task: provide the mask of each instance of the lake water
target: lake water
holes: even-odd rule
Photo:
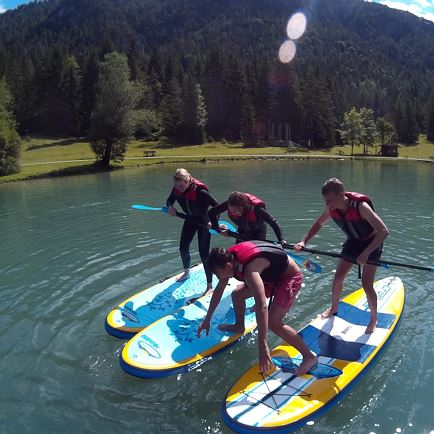
[[[188,374],[150,380],[135,378],[123,372],[117,361],[124,342],[108,335],[103,328],[106,315],[120,301],[182,268],[178,253],[178,241],[181,221],[158,212],[142,212],[129,209],[132,203],[162,206],[171,188],[171,178],[175,165],[117,171],[113,173],[0,185],[0,355],[0,433],[229,433],[220,416],[221,402],[230,386],[257,358],[256,336],[251,337]],[[265,199],[269,210],[279,221],[289,242],[298,242],[324,207],[319,189],[326,178],[337,176],[352,190],[369,194],[390,232],[383,259],[429,266],[434,265],[433,236],[434,230],[433,165],[428,163],[361,161],[264,161],[237,163],[187,165],[193,175],[207,183],[217,199],[223,200],[231,190],[249,191]],[[392,342],[373,368],[345,398],[312,425],[296,431],[302,433],[428,433],[434,430],[433,392],[434,384],[434,290],[432,273],[395,267],[379,270],[377,276],[397,275],[403,279],[406,289],[406,305],[400,327]],[[306,274],[306,286],[286,320],[294,327],[299,329],[329,305],[330,286],[336,261],[327,257],[315,258],[324,268],[323,274]],[[331,221],[312,241],[311,248],[339,251],[343,236]],[[361,287],[354,269],[347,280],[346,293]],[[230,245],[228,240],[214,236],[213,245]],[[269,340],[271,348],[280,343],[279,339],[270,333]],[[195,240],[193,259],[198,260]]]

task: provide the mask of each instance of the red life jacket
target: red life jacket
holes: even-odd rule
[[[174,187],[173,189],[176,199],[185,213],[189,215],[195,216],[199,216],[203,214],[202,208],[198,203],[197,193],[198,189],[203,189],[209,191],[208,187],[202,182],[196,179],[192,178],[190,185],[184,193]]]
[[[244,281],[244,272],[245,266],[257,257],[263,257],[270,261],[270,266],[260,274],[265,282],[273,282],[286,270],[288,262],[288,257],[285,251],[279,245],[264,241],[247,241],[235,245],[229,248],[228,251],[234,253],[235,259],[235,263],[234,276],[237,280]]]
[[[374,211],[374,208],[371,199],[367,196],[359,193],[351,192],[346,192],[345,195],[349,200],[347,213],[343,213],[337,209],[330,211],[330,216],[350,239],[358,239],[360,240],[369,238],[374,230],[368,221],[364,220],[360,214],[359,207],[362,202],[366,202]]]
[[[246,233],[260,229],[263,224],[264,226],[264,221],[258,221],[257,217],[255,213],[255,207],[265,207],[265,202],[261,199],[251,194],[247,193],[242,193],[246,196],[248,203],[248,207],[244,214],[240,216],[236,216],[228,210],[228,215],[231,220],[238,225],[241,232]]]

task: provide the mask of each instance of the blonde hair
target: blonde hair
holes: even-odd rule
[[[192,178],[192,177],[188,171],[186,169],[182,168],[178,168],[175,172],[175,173],[173,177],[175,181],[186,181],[190,182]]]
[[[343,194],[345,191],[345,187],[343,183],[338,179],[334,177],[328,180],[323,184],[322,189],[322,195],[324,196],[329,193],[332,192],[339,195],[339,194]]]

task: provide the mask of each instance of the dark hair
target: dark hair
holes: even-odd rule
[[[207,262],[207,267],[214,273],[217,268],[224,268],[227,263],[233,261],[234,257],[233,253],[224,248],[220,248],[216,247],[211,250],[208,257]]]
[[[243,207],[241,208],[246,209],[249,207],[249,203],[247,198],[244,193],[236,191],[235,191],[231,193],[230,194],[228,198],[228,205],[239,207]]]
[[[334,177],[325,182],[322,187],[322,195],[324,196],[329,193],[332,192],[336,194],[340,194],[345,192],[345,188],[343,183],[338,179]]]

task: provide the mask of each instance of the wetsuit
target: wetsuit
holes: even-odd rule
[[[284,239],[282,232],[277,220],[265,210],[265,204],[261,205],[251,205],[245,214],[238,218],[234,218],[228,213],[230,218],[238,227],[238,231],[243,238],[237,239],[237,243],[246,240],[266,240],[267,228],[266,222],[271,226],[279,242],[283,241]],[[228,210],[228,201],[225,201],[210,209],[208,212],[209,219],[214,230],[219,230],[218,219],[220,214]],[[249,219],[246,218],[247,212]]]
[[[177,201],[188,218],[184,221],[181,233],[180,240],[179,249],[184,269],[188,269],[191,264],[190,245],[196,233],[198,234],[198,247],[201,260],[203,264],[207,279],[207,283],[212,283],[212,272],[207,268],[206,261],[209,255],[210,243],[210,234],[206,227],[208,220],[207,211],[209,207],[215,206],[217,202],[213,196],[209,193],[206,185],[197,180],[192,179],[192,183],[183,194],[174,188],[166,201],[167,206],[173,206],[174,202]],[[194,223],[197,223],[205,227],[198,226]]]

